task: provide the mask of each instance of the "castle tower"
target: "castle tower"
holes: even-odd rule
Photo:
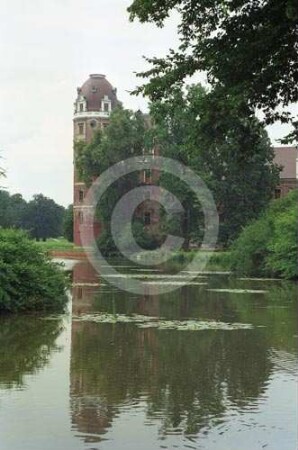
[[[73,121],[74,127],[74,141],[82,140],[87,143],[91,142],[94,132],[99,129],[103,129],[108,125],[111,112],[118,104],[116,91],[103,74],[91,74],[88,80],[82,86],[77,89],[77,97],[74,106],[74,117]],[[76,246],[81,246],[80,233],[80,227],[89,228],[91,235],[93,226],[96,235],[100,235],[100,223],[93,224],[88,221],[88,212],[92,206],[85,205],[84,201],[87,189],[86,185],[79,177],[76,167],[76,156],[74,153],[74,196],[73,200],[74,208],[74,242]]]

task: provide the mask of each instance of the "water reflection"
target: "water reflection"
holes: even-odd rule
[[[52,320],[36,317],[24,317],[0,318],[0,420],[1,450],[34,450],[60,448],[67,450],[117,450],[123,448],[149,450],[160,448],[191,448],[209,450],[254,450],[268,447],[272,450],[291,450],[295,448],[297,407],[296,402],[297,350],[297,285],[290,283],[239,280],[224,276],[205,277],[206,286],[186,286],[167,295],[151,297],[140,297],[118,291],[100,279],[87,262],[82,261],[74,267],[72,313],[76,316],[104,312],[111,314],[138,314],[171,319],[217,320],[223,322],[238,322],[252,324],[253,329],[186,331],[139,328],[132,323],[119,323],[111,324],[72,320],[68,316]],[[266,290],[267,294],[235,293],[235,289]],[[122,272],[141,274],[130,267],[121,267]],[[223,288],[233,291],[229,292],[208,291]],[[152,272],[153,279],[158,279],[159,273]]]
[[[0,317],[0,388],[5,388],[22,387],[24,383],[24,376],[28,374],[32,374],[36,373],[44,367],[49,361],[53,351],[59,351],[56,341],[63,329],[61,320],[50,321],[32,317],[17,317]]]
[[[251,323],[256,327],[252,330],[183,332],[175,330],[138,329],[131,324],[102,324],[87,322],[72,322],[71,364],[71,387],[70,391],[72,422],[74,428],[84,442],[99,442],[112,426],[114,420],[119,418],[126,411],[133,415],[139,406],[145,404],[146,424],[159,423],[159,437],[178,434],[198,439],[224,422],[232,411],[253,413],[257,411],[275,370],[289,370],[289,364],[281,364],[282,355],[292,355],[292,368],[297,366],[295,333],[297,329],[296,318],[296,285],[267,284],[268,294],[262,296],[251,294],[240,295],[207,291],[203,286],[186,286],[173,293],[159,297],[139,298],[99,284],[98,276],[82,261],[74,272],[74,284],[82,290],[74,289],[73,310],[77,314],[89,312],[132,313],[176,319],[194,318]],[[236,280],[219,277],[207,279],[209,286],[234,288],[253,285],[256,290],[260,282],[264,290],[264,282]]]

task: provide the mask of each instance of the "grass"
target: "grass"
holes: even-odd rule
[[[230,271],[229,258],[229,253],[221,251],[219,252],[214,252],[211,256],[204,270],[209,271]],[[171,270],[180,270],[182,265],[187,265],[195,256],[198,250],[193,250],[188,252],[181,251],[177,252],[174,256],[170,261],[165,264]],[[204,251],[200,251],[201,254],[204,254]]]
[[[74,244],[68,241],[64,238],[51,238],[46,241],[40,241],[36,243],[45,251],[82,251],[83,253],[83,249],[74,245]]]
[[[84,250],[80,247],[75,246],[74,244],[61,237],[62,238],[51,238],[44,242],[42,240],[36,243],[45,251],[49,252],[54,251],[77,252],[83,252]],[[177,252],[169,262],[165,263],[166,268],[174,271],[181,270],[182,266],[186,265],[192,260],[196,253],[196,249],[188,252],[181,251]],[[228,255],[228,252],[214,252],[211,257],[205,269],[206,270],[217,271],[221,271],[230,270]]]

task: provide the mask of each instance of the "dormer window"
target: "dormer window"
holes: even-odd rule
[[[81,103],[80,102],[79,107],[80,112],[83,112],[84,110],[84,105],[85,104]]]
[[[101,110],[106,113],[112,112],[111,111],[112,108],[111,101],[107,95],[106,94],[102,100],[101,105]]]

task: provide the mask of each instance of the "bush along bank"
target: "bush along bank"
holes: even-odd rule
[[[0,313],[37,312],[63,312],[67,300],[66,291],[68,284],[67,277],[59,265],[52,262],[46,254],[40,249],[36,243],[30,240],[24,232],[10,229],[8,230],[0,229]]]
[[[298,191],[294,190],[285,197],[277,200],[272,201],[269,207],[261,217],[244,228],[238,239],[232,245],[229,257],[231,269],[236,272],[253,276],[260,276],[279,277],[287,279],[298,279],[298,266],[297,262],[298,250],[298,236],[297,232],[298,210]]]

